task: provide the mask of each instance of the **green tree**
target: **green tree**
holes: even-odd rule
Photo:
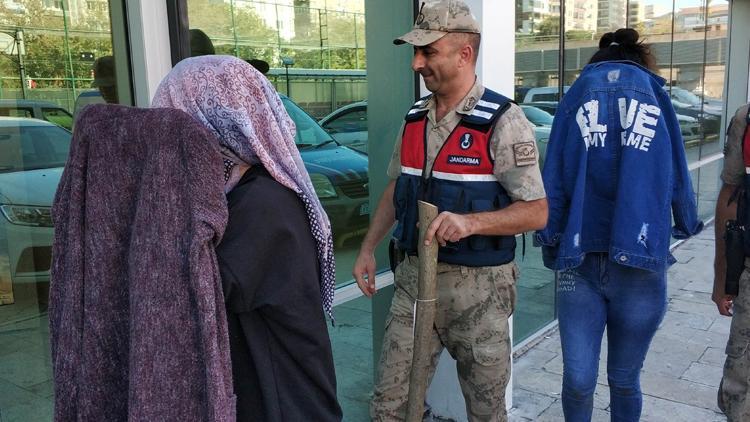
[[[330,57],[329,67],[332,69],[365,69],[366,65],[364,56],[357,53],[365,50],[364,25],[361,15],[346,13],[333,13],[329,15],[328,26]]]
[[[62,14],[45,6],[42,0],[26,0],[20,3],[21,7],[11,7],[11,3],[0,2],[0,25],[12,27],[32,27],[50,29],[63,29],[64,25]]]
[[[41,0],[25,0],[23,13],[19,13],[19,9],[9,8],[6,3],[0,1],[0,19],[5,31],[14,31],[18,28],[24,30],[24,41],[26,53],[24,60],[27,77],[38,81],[39,86],[72,87],[65,79],[91,79],[92,60],[81,60],[81,53],[93,53],[95,57],[112,54],[111,35],[109,25],[109,16],[106,2],[90,2],[93,8],[81,10],[77,16],[75,25],[70,22],[71,17],[68,10],[64,17],[63,10],[45,7]],[[3,75],[18,75],[18,56],[6,56],[0,62]],[[86,84],[77,84],[78,88]],[[62,19],[67,18],[68,24]]]
[[[245,56],[245,54],[254,53],[258,47],[258,52],[267,57],[268,53],[263,47],[279,43],[276,30],[269,27],[257,13],[244,2],[240,3],[235,2],[234,7],[230,3],[205,0],[189,0],[188,7],[191,28],[201,29],[212,39],[218,52],[235,55],[243,59],[262,58]]]
[[[217,53],[234,55],[244,59],[258,58],[266,61],[273,67],[281,67],[280,58],[287,55],[295,60],[295,68],[317,68],[346,69],[365,68],[365,57],[364,20],[362,15],[339,12],[321,13],[316,9],[295,8],[294,17],[301,25],[291,39],[281,39],[277,28],[269,26],[250,5],[254,2],[237,2],[231,3],[212,0],[189,0],[188,5],[191,27],[201,29],[212,39]]]
[[[567,30],[564,37],[568,40],[594,40],[595,31],[578,30]]]
[[[560,32],[560,16],[548,16],[543,19],[535,28],[536,34],[540,36],[559,36]]]
[[[83,13],[77,16],[77,19],[72,20],[70,27],[71,29],[76,30],[76,29],[93,31],[111,32],[109,2],[105,0],[97,0],[95,1],[87,1],[87,7]],[[68,16],[72,16],[72,11],[68,10]]]

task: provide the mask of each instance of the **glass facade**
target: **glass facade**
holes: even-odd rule
[[[198,29],[209,37],[216,54],[227,54],[249,60],[263,60],[270,68],[268,74],[279,92],[291,97],[315,118],[321,118],[339,107],[364,98],[366,90],[366,58],[364,4],[363,0],[287,0],[267,1],[245,0],[187,0],[192,38]],[[206,53],[200,44],[193,43],[194,55]]]
[[[369,421],[369,403],[373,386],[372,306],[370,299],[363,296],[337,306],[334,310],[337,322],[335,326],[329,326],[329,333],[331,340],[336,371],[338,396],[346,420],[357,421]]]
[[[20,1],[0,1],[0,421],[49,421],[52,417],[52,378],[49,351],[47,310],[53,229],[50,208],[70,147],[72,126],[77,113],[86,104],[108,102],[130,104],[131,93],[128,56],[112,47],[116,38],[125,39],[125,28],[111,28],[111,18],[117,14],[122,17],[124,3],[116,0]]]
[[[206,54],[212,50],[217,54],[229,54],[249,61],[266,74],[283,98],[284,105],[297,126],[297,144],[318,195],[330,219],[333,227],[337,273],[337,289],[352,284],[351,270],[362,238],[368,227],[370,214],[369,171],[385,171],[385,162],[372,169],[368,153],[367,84],[364,0],[282,0],[264,1],[224,0],[187,0],[192,55]],[[368,420],[368,405],[373,379],[373,328],[372,301],[360,296],[335,306],[336,325],[328,327],[333,348],[340,402],[347,420]],[[207,36],[202,45],[196,42],[196,29]]]
[[[516,5],[516,45],[515,100],[529,112],[542,110],[554,115],[559,98],[576,79],[598,47],[598,41],[603,34],[627,26],[637,29],[656,57],[658,74],[666,79],[671,98],[679,119],[701,217],[708,218],[712,216],[719,187],[723,140],[722,117],[725,105],[723,94],[728,41],[727,36],[729,5],[725,0],[620,0],[616,1],[578,0],[547,0],[539,1],[517,0]],[[522,273],[519,288],[514,337],[516,343],[555,319],[553,273],[543,268],[537,256],[533,255],[521,263]],[[543,157],[550,126],[530,119],[537,127],[537,142]],[[525,314],[530,308],[534,316],[530,319]]]
[[[338,285],[343,285],[351,281],[351,268],[358,247],[369,221],[367,130],[366,112],[358,117],[355,126],[345,106],[365,100],[367,91],[366,72],[364,1],[360,0],[281,0],[273,2],[238,0],[187,0],[192,55],[216,53],[233,55],[246,60],[260,68],[286,98],[285,104],[298,129],[297,143],[319,197],[332,223],[336,249]],[[327,131],[323,130],[319,124],[326,125]]]

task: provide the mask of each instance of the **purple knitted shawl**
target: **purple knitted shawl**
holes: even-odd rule
[[[224,302],[214,248],[223,234],[228,216],[222,188],[222,161],[212,135],[185,113],[174,109],[138,109],[112,105],[88,106],[77,122],[69,158],[52,207],[55,229],[51,275],[49,317],[55,392],[55,421],[234,421],[235,408]]]

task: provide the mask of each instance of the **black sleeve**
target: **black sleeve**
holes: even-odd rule
[[[229,205],[229,222],[223,238],[217,249],[217,253],[226,303],[232,312],[248,312],[265,305],[276,305],[296,297],[319,297],[319,278],[315,244],[311,234],[303,204],[296,194],[269,177],[255,177],[234,189],[228,197]]]

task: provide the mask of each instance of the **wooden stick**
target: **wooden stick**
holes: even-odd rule
[[[419,200],[419,229],[418,250],[419,262],[418,295],[415,309],[416,315],[414,331],[414,339],[412,365],[410,375],[408,402],[406,422],[421,422],[423,418],[425,400],[432,347],[431,342],[437,304],[437,289],[436,284],[438,243],[434,237],[429,247],[424,245],[424,239],[427,229],[438,214],[437,206]]]

